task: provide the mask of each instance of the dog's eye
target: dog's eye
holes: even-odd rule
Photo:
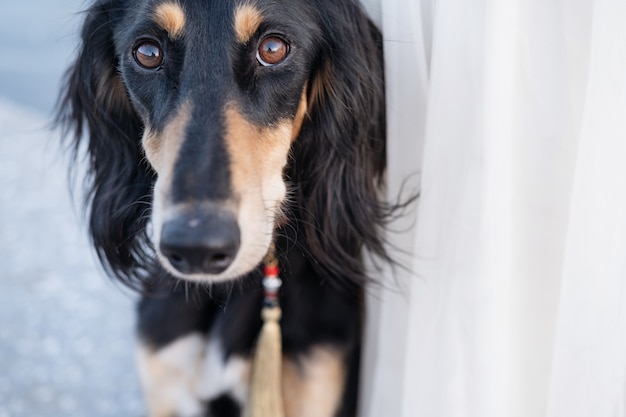
[[[277,65],[285,59],[289,52],[289,46],[286,41],[276,36],[268,36],[260,42],[257,52],[257,59],[259,63],[265,66],[270,66]]]
[[[163,52],[159,45],[152,41],[144,41],[134,48],[133,54],[135,61],[141,66],[147,69],[155,69],[161,66],[163,62]]]

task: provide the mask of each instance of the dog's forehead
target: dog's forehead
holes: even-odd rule
[[[237,10],[249,11],[257,14],[261,14],[263,10],[267,8],[262,0],[241,0],[219,1],[195,0],[149,0],[147,3],[147,8],[152,11],[151,16],[154,21],[168,31],[172,30],[175,32],[183,28],[186,22],[198,22],[212,16],[218,18],[223,21],[225,19],[233,21],[236,15]]]
[[[299,0],[145,0],[137,3],[135,8],[126,10],[120,19],[115,41],[119,52],[122,53],[141,38],[159,38],[164,32],[170,40],[177,41],[193,50],[201,48],[205,51],[215,52],[220,49],[225,50],[237,47],[237,43],[244,44],[263,33],[281,34],[305,47],[321,37],[319,16],[310,2]]]
[[[200,31],[205,31],[207,28],[216,26],[216,24],[222,25],[229,22],[233,24],[236,8],[246,6],[254,7],[251,2],[238,0],[232,1],[170,0],[150,0],[146,8],[146,15],[159,27],[167,32],[171,38],[177,38],[183,35],[189,36]]]
[[[226,104],[236,103],[252,123],[263,125],[276,124],[279,120],[292,118],[300,104],[303,88],[309,78],[323,42],[319,22],[313,13],[300,13],[311,6],[308,2],[298,0],[143,0],[134,11],[127,11],[116,35],[116,49],[121,61],[120,69],[130,95],[144,122],[156,130],[163,129],[183,101],[190,103],[194,113],[193,122],[221,126]],[[256,55],[263,38],[279,36],[289,45],[289,59],[278,68],[265,70],[261,68]],[[145,44],[158,46],[163,57],[163,66],[149,73],[137,65],[137,47]]]
[[[196,0],[148,0],[145,12],[151,19],[155,23],[174,38],[187,34],[210,31],[216,33],[209,28],[229,26],[234,30],[237,40],[244,42],[250,38],[264,21],[274,19],[281,20],[285,22],[306,20],[311,18],[307,14],[309,7],[306,2],[295,0],[286,1],[274,0],[222,0],[218,1]]]

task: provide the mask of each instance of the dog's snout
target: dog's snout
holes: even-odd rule
[[[240,231],[235,217],[227,213],[218,212],[200,215],[196,213],[178,216],[164,223],[161,233],[159,248],[163,256],[167,258],[170,263],[175,269],[184,274],[218,274],[226,270],[231,264],[239,250],[240,242]]]

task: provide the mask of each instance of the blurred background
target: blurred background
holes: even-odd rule
[[[62,76],[76,49],[81,13],[88,3],[81,0],[32,0],[3,4],[0,20],[0,348],[0,417],[139,416],[144,412],[134,365],[134,307],[135,295],[110,281],[99,268],[89,244],[81,212],[79,189],[71,198],[67,181],[67,156],[62,152],[59,135],[48,128]]]

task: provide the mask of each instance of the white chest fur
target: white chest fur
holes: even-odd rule
[[[138,353],[138,361],[139,371],[150,417],[162,417],[174,415],[182,417],[195,417],[203,415],[204,403],[227,393],[241,405],[246,401],[248,389],[249,362],[242,357],[232,356],[225,364],[223,350],[218,339],[208,339],[197,332],[178,339],[165,347],[155,351],[145,346],[140,346]]]

